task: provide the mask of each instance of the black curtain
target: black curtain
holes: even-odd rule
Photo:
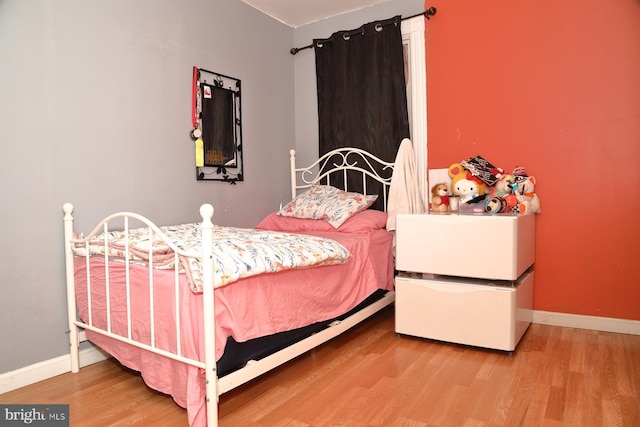
[[[401,16],[369,23],[356,30],[335,32],[329,39],[314,39],[316,62],[319,126],[319,150],[320,156],[339,147],[355,147],[363,149],[386,161],[393,162],[402,139],[409,136],[409,130],[401,26]],[[362,184],[349,178],[349,189],[361,190]],[[375,206],[381,208],[382,201]],[[334,182],[338,186],[342,183]]]

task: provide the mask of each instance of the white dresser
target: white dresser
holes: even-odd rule
[[[431,214],[415,215],[403,214],[397,216],[396,245],[396,268],[399,272],[396,278],[396,333],[513,352],[532,320],[535,249],[535,215],[453,215]]]

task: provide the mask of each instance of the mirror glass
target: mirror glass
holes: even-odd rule
[[[242,147],[240,87],[240,80],[217,73],[202,69],[194,70],[194,128],[192,136],[196,143],[196,171],[198,180],[208,180],[227,181],[233,184],[243,180]]]

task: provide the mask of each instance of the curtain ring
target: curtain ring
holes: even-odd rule
[[[317,48],[321,48],[323,47],[323,43],[319,42],[317,42],[316,45]]]
[[[348,33],[344,33],[343,36],[343,38],[345,41],[350,39],[350,35]]]
[[[379,23],[375,25],[375,30],[378,32],[382,32],[383,28],[383,26]]]

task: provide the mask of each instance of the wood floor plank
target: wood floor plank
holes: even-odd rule
[[[564,387],[550,386],[549,392],[545,410],[545,420],[562,421],[566,403],[566,390]]]
[[[394,331],[394,311],[389,308],[346,334],[243,386],[220,397],[219,411],[221,427],[303,427],[348,426],[368,427],[501,426],[640,426],[640,336],[591,331],[532,324],[514,354],[397,335]],[[0,395],[1,403],[66,403],[70,405],[71,425],[85,427],[148,425],[188,426],[186,410],[176,405],[172,398],[152,390],[145,385],[140,375],[124,368],[111,359],[84,368],[77,374],[66,374]]]

